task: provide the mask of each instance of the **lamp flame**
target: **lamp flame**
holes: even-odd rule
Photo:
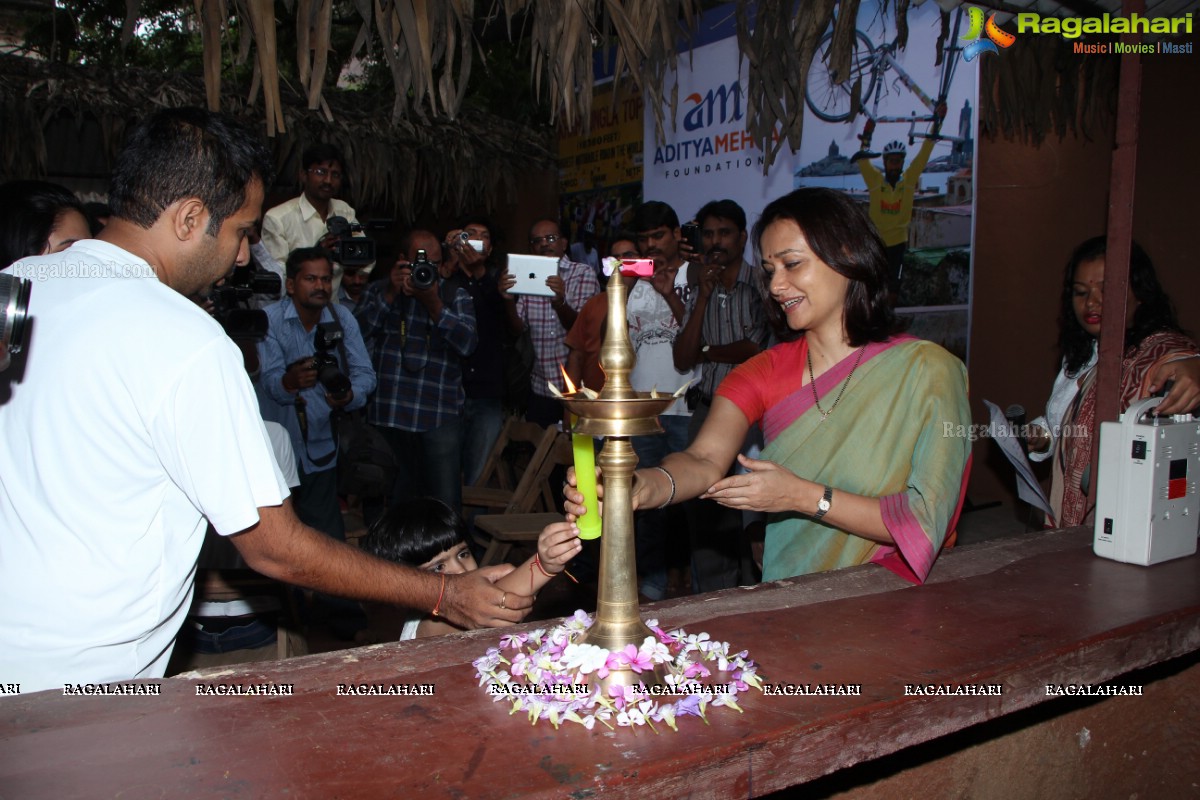
[[[562,364],[560,364],[560,370],[565,382],[566,389],[568,394],[574,394],[577,392],[577,388],[570,378]]]

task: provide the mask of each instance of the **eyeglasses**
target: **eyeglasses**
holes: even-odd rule
[[[561,236],[553,234],[543,236],[530,238],[530,246],[536,246],[543,243],[549,244],[553,244],[559,240]]]
[[[312,167],[305,171],[320,178],[330,177],[335,180],[341,180],[343,176],[343,172],[320,167]]]

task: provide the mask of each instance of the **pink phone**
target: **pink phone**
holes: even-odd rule
[[[648,278],[653,277],[654,271],[654,263],[653,259],[621,259],[621,274],[628,276],[634,276]]]

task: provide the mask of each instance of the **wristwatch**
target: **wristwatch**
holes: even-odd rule
[[[819,520],[830,510],[833,491],[832,486],[826,485],[824,489],[823,497],[817,502],[817,512],[810,517],[814,520]]]

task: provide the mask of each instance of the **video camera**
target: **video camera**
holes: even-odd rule
[[[365,236],[362,225],[358,223],[350,223],[346,218],[339,216],[330,216],[327,220],[327,230],[329,234],[335,235],[339,238],[330,250],[335,261],[346,267],[359,267],[373,263],[376,259],[375,241]]]
[[[336,358],[332,352],[343,339],[343,331],[338,326],[327,323],[319,323],[314,332],[314,349],[313,363],[317,373],[318,381],[330,396],[336,399],[345,395],[352,390],[351,382],[341,370]]]
[[[213,315],[232,339],[243,339],[260,340],[266,337],[269,327],[266,312],[249,306],[254,295],[267,295],[277,299],[282,293],[282,282],[278,275],[264,270],[258,270],[251,264],[235,268],[232,274],[219,286],[215,286],[209,295],[214,307]]]

